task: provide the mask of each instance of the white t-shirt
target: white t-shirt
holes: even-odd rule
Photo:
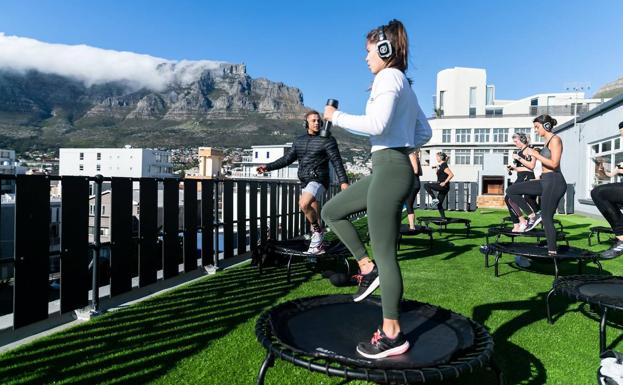
[[[361,134],[369,136],[372,147],[372,152],[386,148],[419,148],[431,138],[432,130],[424,113],[418,103],[417,98],[403,72],[394,68],[386,68],[377,73],[374,80],[369,98],[367,102],[365,115],[352,115],[339,111],[334,112],[332,121],[334,125],[339,126],[355,134]]]

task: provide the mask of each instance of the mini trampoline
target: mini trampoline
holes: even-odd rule
[[[550,300],[553,295],[558,294],[562,294],[572,299],[589,304],[598,306],[601,310],[600,331],[599,344],[600,342],[600,352],[606,351],[606,325],[608,310],[623,310],[623,277],[588,275],[572,276],[562,277],[555,280],[552,288],[548,294],[546,303],[548,320],[551,325],[553,321],[550,308]]]
[[[415,236],[421,234],[426,234],[429,238],[429,247],[432,248],[433,246],[433,231],[430,227],[424,226],[416,225],[414,229],[410,229],[407,224],[401,224],[400,230],[397,241],[396,250],[400,249],[400,245],[403,236]]]
[[[266,372],[274,363],[274,359],[278,358],[309,370],[343,378],[347,380],[363,380],[389,384],[404,384],[442,382],[458,378],[481,368],[491,368],[497,375],[498,383],[503,383],[502,375],[493,359],[493,340],[483,326],[456,313],[431,305],[414,301],[403,301],[401,305],[401,323],[403,331],[411,344],[411,349],[405,354],[379,360],[370,360],[356,354],[357,344],[370,338],[382,318],[380,297],[371,296],[358,303],[353,303],[351,295],[331,295],[299,299],[281,304],[263,313],[256,323],[256,335],[259,342],[268,351],[259,371],[257,385],[263,385]]]
[[[578,262],[578,270],[581,275],[584,265],[589,261],[597,265],[600,272],[602,271],[602,266],[598,259],[599,254],[586,250],[564,245],[558,247],[558,255],[554,258],[549,255],[547,248],[538,245],[526,243],[513,243],[499,242],[488,245],[485,255],[487,267],[489,254],[495,254],[495,260],[494,264],[495,270],[495,276],[499,277],[499,260],[502,254],[508,254],[525,257],[537,262],[553,262],[555,271],[555,278],[558,278],[559,271],[558,262],[569,260],[574,260]]]
[[[533,230],[526,232],[513,232],[511,227],[495,226],[497,227],[490,227],[486,235],[486,244],[490,244],[489,237],[495,237],[494,242],[498,242],[502,235],[511,238],[511,242],[515,242],[515,237],[529,237],[536,238],[537,245],[541,239],[546,239],[545,232],[542,230]],[[562,232],[557,232],[557,241],[564,241],[568,247],[569,244],[566,238],[566,234]]]
[[[263,245],[261,245],[253,255],[253,263],[257,264],[261,274],[264,265],[281,261],[285,261],[287,268],[287,278],[288,284],[291,280],[291,269],[292,263],[295,257],[304,258],[308,265],[313,268],[317,267],[320,261],[329,260],[334,260],[337,265],[342,264],[345,268],[346,275],[350,275],[350,266],[348,260],[351,254],[343,243],[338,240],[334,240],[326,244],[324,254],[306,254],[309,244],[309,240],[301,239],[296,239],[275,241],[270,239]]]
[[[564,232],[564,228],[561,221],[557,219],[553,219],[554,226],[555,225],[559,227],[559,229],[558,230],[562,232],[563,230]],[[512,220],[513,219],[509,216],[502,218],[502,222],[501,225],[503,226],[509,223],[513,223]],[[542,227],[542,223],[541,221],[541,225]]]
[[[447,226],[450,224],[462,224],[465,226],[467,237],[470,234],[471,220],[463,218],[449,217],[443,218],[441,217],[425,216],[423,217],[418,217],[416,218],[419,223],[423,223],[427,226],[432,223],[438,226],[439,233],[441,233],[442,229],[447,230]]]
[[[589,246],[593,246],[591,241],[594,234],[595,235],[596,234],[598,243],[601,243],[600,234],[604,233],[614,235],[614,233],[613,229],[609,227],[599,226],[595,226],[590,228],[590,232],[588,238],[588,242]]]

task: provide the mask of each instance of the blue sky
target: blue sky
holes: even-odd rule
[[[52,43],[85,44],[102,48],[137,52],[174,60],[189,59],[194,60],[205,59],[246,63],[249,74],[254,77],[264,77],[298,87],[303,91],[306,106],[321,109],[327,98],[338,98],[345,112],[362,113],[372,77],[365,64],[364,36],[369,30],[395,17],[404,22],[410,36],[411,57],[409,75],[414,81],[414,88],[426,113],[431,113],[437,71],[456,66],[480,67],[488,70],[488,83],[496,85],[496,96],[501,99],[521,98],[535,93],[563,91],[568,82],[590,82],[592,94],[602,85],[623,75],[623,43],[620,38],[623,12],[623,0],[599,0],[591,2],[577,0],[480,1],[325,1],[305,2],[283,1],[147,1],[143,0],[98,2],[69,0],[59,1],[7,0],[0,5],[0,32],[36,39]]]

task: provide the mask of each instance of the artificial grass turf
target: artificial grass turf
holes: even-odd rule
[[[286,283],[284,268],[271,268],[260,275],[255,268],[245,265],[222,272],[145,301],[34,342],[0,356],[0,384],[34,383],[85,384],[105,383],[118,384],[154,383],[159,384],[253,384],[265,352],[255,339],[254,328],[257,317],[263,310],[281,302],[307,296],[352,292],[354,288],[336,288],[301,264],[295,264],[291,284]],[[536,272],[521,271],[508,264],[513,259],[506,256],[501,259],[500,277],[494,278],[493,268],[485,269],[483,256],[478,250],[488,226],[499,223],[505,211],[481,210],[475,213],[452,212],[448,215],[472,219],[472,235],[467,239],[462,225],[454,225],[440,235],[435,231],[435,244],[429,251],[427,236],[403,237],[399,257],[405,284],[405,297],[445,307],[482,323],[490,330],[495,342],[495,357],[510,384],[590,384],[595,382],[595,372],[598,366],[598,317],[589,307],[558,296],[553,299],[553,311],[558,316],[554,325],[547,325],[544,298],[553,280],[553,265],[536,266]],[[268,372],[265,384],[339,384],[341,380],[314,373],[278,360]],[[588,227],[605,222],[575,215],[559,217],[568,233],[571,245],[587,248]],[[621,339],[622,315],[611,312],[608,340],[615,347]],[[465,384],[494,384],[491,372],[481,371],[456,383]],[[603,262],[605,273],[623,276],[623,259]],[[576,274],[575,264],[562,264],[561,274]],[[597,251],[607,248],[609,244],[603,243],[592,248]],[[586,273],[596,273],[595,267],[589,264]],[[418,210],[417,215],[430,215],[435,213]]]

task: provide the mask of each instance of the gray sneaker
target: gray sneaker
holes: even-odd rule
[[[601,253],[601,258],[606,259],[612,259],[617,257],[621,255],[623,255],[623,240],[617,240],[615,244],[609,249]]]

